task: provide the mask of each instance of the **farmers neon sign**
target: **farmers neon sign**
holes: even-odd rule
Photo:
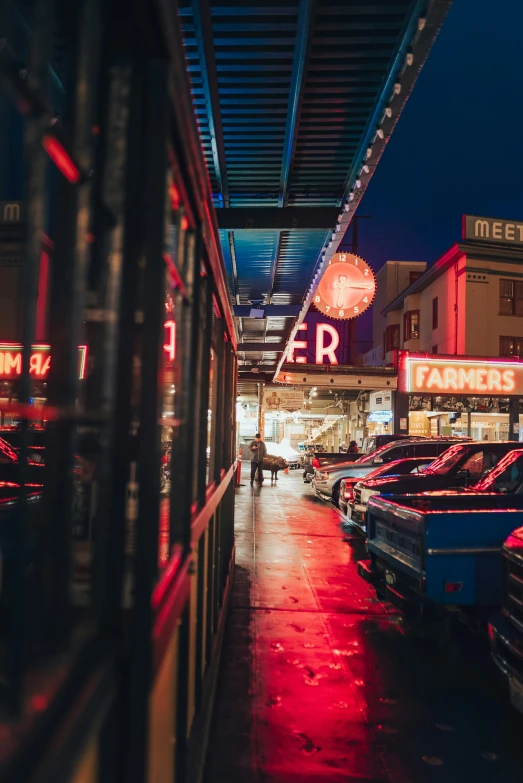
[[[457,393],[475,395],[523,395],[523,363],[511,361],[496,361],[471,359],[437,358],[404,354],[400,359],[399,389],[411,393],[454,394]]]
[[[5,343],[0,343],[0,379],[5,380],[15,379],[21,376],[22,372],[22,354],[23,348],[21,344]],[[33,345],[29,363],[29,369],[30,375],[38,379],[43,380],[47,378],[51,364],[51,349],[49,345]],[[85,375],[87,352],[87,346],[83,345],[78,348],[79,355],[78,358],[78,367],[79,379],[83,379]]]

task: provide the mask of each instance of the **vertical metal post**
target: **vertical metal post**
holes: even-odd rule
[[[409,395],[405,392],[394,391],[393,394],[393,434],[408,434],[409,428]]]
[[[25,122],[26,188],[25,201],[26,223],[22,277],[23,320],[22,333],[22,370],[19,389],[19,403],[28,406],[31,396],[30,360],[35,332],[39,261],[45,225],[45,155],[42,144],[44,126],[42,118],[29,115]],[[9,675],[9,699],[12,712],[19,713],[23,698],[23,680],[26,662],[26,635],[27,625],[32,626],[28,613],[26,576],[27,568],[27,541],[29,536],[26,486],[28,482],[27,458],[28,438],[28,421],[24,413],[22,417],[22,433],[19,466],[20,501],[18,505],[18,521],[13,527],[14,541],[13,585],[8,587],[11,594],[11,641]],[[34,29],[31,41],[27,77],[28,85],[46,101],[48,83],[48,64],[53,28],[53,0],[37,0],[34,6]]]
[[[509,429],[508,440],[513,441],[519,441],[519,397],[509,397]]]
[[[102,114],[106,131],[104,155],[100,155],[100,198],[104,202],[97,205],[99,210],[110,209],[115,224],[109,235],[101,229],[104,221],[98,220],[96,239],[103,257],[95,259],[92,293],[96,298],[95,305],[106,315],[95,355],[100,370],[95,374],[97,406],[107,419],[103,430],[99,468],[101,494],[106,500],[98,511],[95,547],[94,598],[102,630],[114,631],[119,628],[121,617],[125,519],[125,488],[129,473],[129,430],[131,374],[131,341],[136,291],[136,257],[129,250],[128,236],[131,225],[139,225],[137,216],[129,220],[128,209],[137,206],[136,190],[133,186],[133,176],[140,175],[140,168],[132,157],[141,125],[136,109],[136,84],[133,80],[132,67],[130,61],[111,64],[110,52],[105,52],[105,67],[100,81],[107,86]],[[111,37],[107,34],[106,45],[111,47]]]
[[[259,382],[258,387],[258,431],[264,438],[264,417],[263,398],[263,394],[264,384]]]
[[[141,387],[138,464],[139,494],[139,513],[136,533],[134,609],[131,642],[129,711],[129,728],[126,779],[129,783],[142,783],[146,778],[149,692],[152,675],[152,618],[151,597],[157,574],[158,530],[160,503],[160,427],[159,423],[161,395],[159,376],[162,358],[165,269],[163,261],[167,160],[167,136],[169,124],[169,103],[167,99],[167,63],[163,60],[150,62],[147,67],[147,88],[144,154],[147,175],[144,182],[143,289],[143,307]]]
[[[73,495],[73,465],[76,431],[74,416],[79,395],[78,370],[78,346],[81,341],[88,258],[88,238],[91,192],[87,184],[71,185],[61,174],[58,183],[59,202],[51,285],[50,314],[50,339],[53,356],[48,385],[48,404],[58,409],[59,419],[48,427],[48,461],[46,465],[46,556],[42,560],[45,581],[50,587],[42,617],[47,629],[48,639],[59,645],[69,632],[69,595],[71,539],[72,533],[71,518]],[[96,76],[100,35],[99,4],[85,1],[63,14],[64,35],[69,45],[68,55],[69,67],[64,118],[64,127],[81,170],[87,172],[91,170],[93,145],[91,132],[96,93]]]

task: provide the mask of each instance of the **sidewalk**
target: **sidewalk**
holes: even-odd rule
[[[414,638],[395,609],[378,601],[370,587],[357,576],[356,561],[366,556],[363,537],[356,533],[346,535],[340,530],[338,513],[315,497],[298,472],[284,475],[272,486],[267,475],[262,488],[250,488],[245,468],[242,487],[237,490],[236,543],[236,576],[225,642],[208,760],[207,783],[296,783],[406,781],[414,783],[436,780],[446,783],[521,781],[523,757],[518,738],[519,716],[511,711],[497,687],[485,645],[466,636],[465,648]]]

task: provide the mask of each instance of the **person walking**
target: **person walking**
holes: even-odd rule
[[[251,452],[251,474],[250,485],[253,486],[254,480],[257,472],[257,479],[260,486],[263,482],[263,460],[267,453],[267,449],[261,437],[261,433],[256,433],[255,440],[251,442],[249,448]]]
[[[349,454],[359,453],[359,450],[356,441],[352,440],[349,445],[348,452]]]

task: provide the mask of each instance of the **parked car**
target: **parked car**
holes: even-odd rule
[[[502,604],[502,546],[508,535],[523,523],[523,448],[507,453],[488,474],[469,489],[427,492],[416,495],[373,496],[369,502],[367,531],[370,560],[358,563],[358,574],[376,587],[377,593],[402,608],[439,614],[451,607],[469,620],[484,622],[493,608]]]
[[[507,680],[511,703],[523,715],[523,527],[519,527],[510,534],[503,547],[504,573],[503,598],[501,610],[493,616],[489,624],[489,636],[493,660]]]
[[[332,501],[336,506],[339,499],[340,484],[342,479],[356,477],[360,479],[366,476],[380,465],[400,459],[420,457],[433,458],[441,454],[457,441],[453,438],[438,438],[434,439],[420,438],[411,438],[387,444],[358,460],[356,464],[352,465],[348,462],[315,470],[312,483],[315,491],[319,496]]]
[[[452,445],[441,456],[420,472],[398,478],[391,476],[375,479],[370,475],[355,484],[351,503],[347,513],[351,521],[365,529],[368,504],[370,497],[379,494],[416,494],[426,491],[442,489],[457,489],[474,484],[484,475],[493,468],[502,457],[509,452],[520,447],[518,442],[469,442]]]
[[[337,453],[317,452],[312,452],[304,457],[304,463],[303,478],[306,483],[311,481],[314,474],[314,470],[324,467],[341,463],[354,462],[358,461],[364,455],[358,454]]]
[[[365,486],[367,481],[375,479],[382,476],[393,477],[397,477],[399,481],[406,474],[416,474],[425,468],[430,464],[430,457],[419,457],[396,460],[380,466],[365,477]],[[338,503],[339,507],[350,519],[350,508],[352,505],[355,488],[361,485],[361,479],[354,477],[343,479],[340,484],[339,500]]]
[[[362,451],[363,454],[367,454],[384,445],[400,440],[409,439],[409,435],[395,434],[386,434],[382,435],[370,435],[365,438],[363,442]],[[419,436],[419,438],[423,438],[425,436]]]

